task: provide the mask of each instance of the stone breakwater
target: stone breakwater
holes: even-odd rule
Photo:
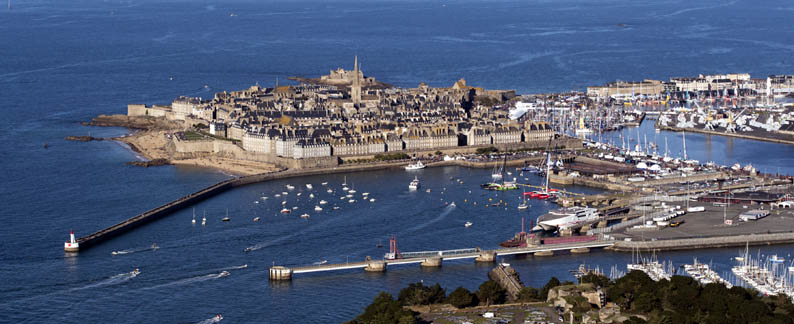
[[[764,141],[785,144],[794,145],[794,139],[778,138],[772,136],[787,137],[791,136],[783,136],[779,134],[768,133],[769,136],[750,135],[739,133],[731,133],[693,128],[682,128],[669,126],[665,126],[657,124],[657,128],[661,130],[680,132],[689,132],[720,136],[732,137],[753,140]]]

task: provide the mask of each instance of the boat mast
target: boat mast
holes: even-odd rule
[[[684,161],[688,160],[687,156],[686,143],[685,136],[686,132],[684,130],[683,135],[683,157]]]

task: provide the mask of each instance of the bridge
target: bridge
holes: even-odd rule
[[[444,261],[468,259],[473,259],[477,262],[496,262],[496,257],[503,256],[533,254],[539,256],[547,256],[552,255],[557,251],[570,251],[574,253],[584,253],[593,248],[602,248],[612,246],[615,240],[594,240],[596,241],[579,242],[560,244],[548,244],[515,248],[504,248],[492,250],[482,250],[477,248],[450,250],[413,252],[400,253],[396,248],[396,243],[392,242],[392,249],[382,260],[368,260],[357,262],[350,262],[335,264],[329,264],[313,265],[290,268],[282,266],[271,266],[269,276],[271,280],[291,280],[293,275],[307,273],[337,271],[355,269],[363,269],[369,272],[383,272],[390,266],[413,264],[419,264],[424,267],[440,267]]]

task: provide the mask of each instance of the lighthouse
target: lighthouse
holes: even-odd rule
[[[79,244],[76,240],[73,231],[70,231],[70,240],[64,243],[64,250],[67,252],[78,252],[79,250]]]

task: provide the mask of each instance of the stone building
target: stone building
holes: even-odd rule
[[[198,107],[201,102],[201,98],[180,96],[172,102],[171,108],[174,113],[173,118],[179,120],[185,120],[186,116],[193,114],[194,110],[198,109]]]
[[[331,156],[331,145],[327,142],[321,141],[313,139],[303,139],[297,141],[294,146],[293,151],[293,158],[296,159],[314,158]]]

